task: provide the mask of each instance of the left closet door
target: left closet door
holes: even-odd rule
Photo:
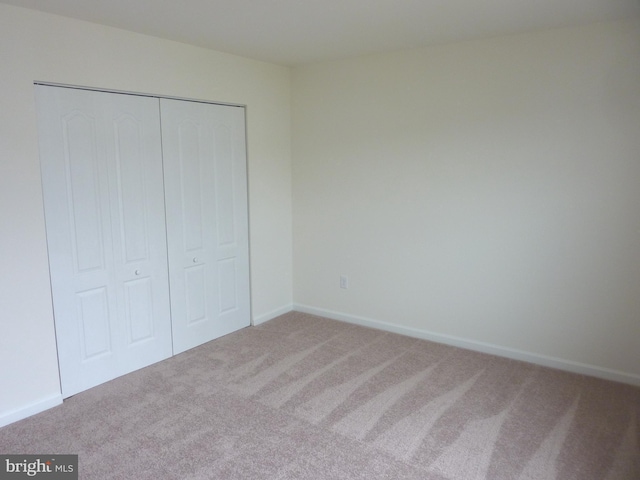
[[[62,392],[65,398],[119,376],[169,357],[172,353],[171,321],[170,316],[159,101],[155,98],[36,85],[44,205]]]

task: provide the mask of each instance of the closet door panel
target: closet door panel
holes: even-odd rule
[[[217,249],[218,277],[218,314],[222,325],[228,326],[239,325],[242,319],[250,320],[250,297],[248,243],[246,146],[244,130],[245,121],[243,109],[235,109],[226,106],[226,110],[219,110],[216,114],[214,125],[215,137],[215,197],[218,225]]]
[[[86,362],[98,356],[109,355],[113,353],[111,347],[111,327],[109,311],[109,300],[108,289],[104,286],[76,293],[77,301],[77,312],[79,319],[79,325],[82,332],[80,346],[82,350],[81,357],[81,362]]]
[[[244,140],[244,112],[243,108],[161,99],[163,153],[167,210],[167,227],[174,348],[175,354],[249,325],[250,319],[249,302],[248,237],[246,190],[246,156]]]
[[[123,282],[125,319],[127,332],[127,344],[133,346],[138,343],[153,339],[155,335],[154,322],[154,313],[153,286],[150,278],[145,278]]]
[[[169,301],[162,156],[158,99],[131,95],[103,94],[109,96],[109,100],[102,103],[106,127],[109,133],[109,140],[106,145],[109,162],[110,201],[113,229],[114,261],[113,265],[120,331],[118,335],[118,364],[119,374],[127,373],[172,356],[171,323]]]
[[[139,120],[125,114],[114,120],[113,127],[115,138],[115,170],[117,186],[117,196],[120,219],[119,226],[120,240],[123,247],[123,262],[128,263],[149,260],[147,227],[150,220],[147,215],[146,198],[148,188],[155,189],[155,185],[146,185],[145,164],[142,151],[153,147],[143,145],[141,136],[143,128]],[[155,202],[162,199],[156,197]]]
[[[104,158],[99,158],[98,144],[103,140],[97,138],[95,117],[87,115],[83,112],[76,110],[61,116],[63,167],[69,189],[66,198],[72,230],[71,245],[76,273],[100,270],[105,270],[105,247],[103,239],[103,210],[108,206],[102,201],[101,192],[108,187],[101,180],[106,171]]]
[[[37,85],[38,121],[46,224],[56,331],[63,397],[66,397],[171,355],[170,317],[168,313],[168,283],[164,221],[164,204],[158,99]]]

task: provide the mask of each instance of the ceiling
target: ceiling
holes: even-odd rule
[[[640,16],[640,0],[291,0],[0,0],[0,2],[75,18],[283,65],[296,65],[366,54],[398,50],[550,28],[563,27]]]

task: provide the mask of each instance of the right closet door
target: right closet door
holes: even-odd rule
[[[173,347],[175,354],[250,325],[250,302],[245,125],[244,108],[160,98],[163,161],[164,171],[167,239]]]

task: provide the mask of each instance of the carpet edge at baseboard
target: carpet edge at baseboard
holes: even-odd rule
[[[624,383],[640,387],[640,375],[612,369],[534,353],[502,346],[438,333],[425,330],[393,324],[378,320],[325,309],[307,305],[294,303],[291,310],[316,315],[336,320],[386,331],[475,351],[526,362],[542,366],[612,381]]]
[[[47,397],[40,400],[6,412],[0,412],[0,428],[44,411],[62,404],[63,402],[62,394],[58,393]]]
[[[257,326],[268,321],[273,319],[279,316],[290,312],[294,309],[292,304],[288,304],[280,307],[269,312],[256,316],[252,316],[251,326]]]

